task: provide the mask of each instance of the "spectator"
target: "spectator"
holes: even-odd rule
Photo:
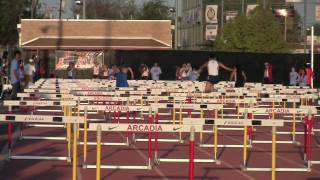
[[[33,83],[33,80],[35,72],[34,60],[33,59],[29,59],[29,60],[25,66],[24,67],[25,79],[26,87],[27,87]]]
[[[141,78],[143,80],[148,80],[149,78],[149,72],[150,74],[148,66],[145,64],[141,64],[140,68]]]
[[[26,83],[25,85],[25,78],[24,65],[23,60],[20,60],[19,63],[19,72],[20,86],[20,91],[22,91],[25,87]]]
[[[21,92],[20,91],[20,80],[19,71],[20,67],[19,65],[19,61],[21,61],[21,52],[19,51],[17,51],[14,53],[16,58],[12,59],[10,66],[10,78],[12,86],[11,99],[12,100],[17,100],[17,93]]]
[[[159,78],[162,73],[161,69],[158,65],[158,63],[154,63],[154,65],[151,69],[150,71],[152,79],[153,80],[159,80]]]
[[[69,62],[69,65],[67,69],[68,79],[75,79],[76,75],[76,71],[74,62]]]
[[[240,65],[236,65],[233,70],[230,76],[230,81],[235,81],[235,87],[244,87],[244,85],[247,79],[245,72],[243,71]]]
[[[100,75],[102,79],[108,79],[109,75],[109,69],[107,65],[103,65],[102,69],[101,70],[101,75]]]
[[[200,75],[200,72],[194,68],[193,69],[190,74],[189,79],[189,80],[193,81],[197,81]]]
[[[300,69],[299,72],[299,76],[298,80],[299,86],[306,86],[307,84],[307,76],[304,69]]]
[[[99,78],[100,70],[100,65],[95,59],[93,69],[93,78],[95,79]]]
[[[176,80],[181,80],[182,78],[180,73],[181,69],[181,67],[177,66],[176,65],[176,70],[175,77],[176,75]]]
[[[293,68],[292,66],[291,71],[289,75],[290,83],[289,82],[290,86],[296,86],[298,83],[299,75],[296,71],[294,67]]]
[[[190,73],[191,73],[190,69],[187,64],[183,64],[182,68],[180,70],[181,79],[184,80],[189,80]]]
[[[116,65],[112,65],[110,69],[109,67],[109,80],[115,80],[115,74],[119,71],[117,66]]]
[[[45,78],[46,71],[45,70],[45,66],[43,62],[42,61],[40,62],[39,73],[41,78]]]
[[[265,84],[271,84],[272,82],[272,65],[267,62],[263,65],[265,65],[264,73],[264,77],[263,82]]]
[[[313,76],[313,69],[312,71],[310,63],[307,63],[306,66],[306,70],[305,68],[307,79],[307,85],[311,87],[311,83]]]

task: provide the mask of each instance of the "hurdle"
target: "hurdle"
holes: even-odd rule
[[[202,125],[198,125],[198,123],[194,122],[190,122],[190,124],[179,125],[165,124],[125,124],[127,123],[114,124],[107,123],[102,124],[96,123],[92,123],[88,126],[90,130],[97,130],[97,142],[98,140],[97,147],[97,161],[96,165],[87,165],[87,168],[96,168],[97,173],[95,174],[100,175],[100,169],[120,169],[133,170],[131,169],[140,170],[148,170],[152,169],[152,155],[151,141],[149,141],[148,146],[148,160],[147,165],[138,166],[126,165],[128,166],[116,165],[100,165],[100,158],[101,150],[99,144],[101,136],[101,132],[126,132],[128,131],[138,133],[165,133],[180,132],[178,131],[185,132],[198,132],[202,130]],[[192,157],[191,155],[190,167],[192,167]],[[189,173],[192,175],[193,168],[191,168]],[[190,146],[192,147],[192,142]],[[194,139],[194,133],[193,136]],[[194,149],[194,143],[193,146]]]
[[[1,122],[14,123],[30,123],[28,122],[36,123],[58,123],[62,124],[66,123],[75,124],[83,123],[84,121],[82,117],[62,116],[55,116],[35,115],[9,115],[11,114],[5,115],[1,114],[0,116],[0,120]],[[69,155],[65,157],[45,156],[22,155],[12,155],[12,148],[9,144],[8,158],[11,159],[16,159],[37,160],[71,160],[71,158]],[[7,141],[11,141],[10,138],[12,137],[7,137],[10,139]]]
[[[61,107],[68,106],[68,107],[77,105],[75,101],[32,101],[25,101],[11,100],[7,100],[3,102],[4,107],[5,106],[8,106],[9,108],[9,113],[12,113],[10,112],[13,106],[26,107],[36,107],[34,106],[41,107]],[[22,133],[22,129],[21,131],[20,138],[23,139],[28,139],[47,140],[66,140],[66,138],[64,137],[52,137],[34,136],[23,136]],[[43,125],[37,125],[35,126],[42,127],[64,127],[61,125],[45,124],[47,125],[41,124]]]

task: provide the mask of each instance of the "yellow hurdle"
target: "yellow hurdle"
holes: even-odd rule
[[[83,158],[84,164],[86,164],[87,154],[87,137],[88,139],[87,135],[88,137],[87,124],[87,107],[85,107],[84,112],[84,117],[85,115],[84,120],[84,128],[83,137],[84,135],[83,139],[84,137],[83,152]]]
[[[201,130],[200,135],[200,144],[202,144],[203,138],[203,133]],[[200,118],[203,118],[204,117],[204,113],[202,108],[200,111]]]
[[[217,160],[217,155],[218,141],[218,129],[217,125],[214,125],[214,159]],[[218,117],[218,113],[217,110],[214,110],[215,114],[215,119],[219,118]]]
[[[100,171],[101,172],[100,170],[101,166],[101,127],[102,126],[98,125],[97,130],[97,150],[96,159],[97,157],[96,162],[96,180],[100,180],[101,175]]]
[[[77,178],[77,136],[76,136],[78,124],[73,124],[73,138],[74,136],[73,145],[73,180],[76,180]]]
[[[181,106],[182,102],[180,100],[180,104],[179,115],[179,124],[181,127],[182,123],[182,110]],[[183,133],[179,132],[179,137],[180,143],[182,140],[182,134]]]
[[[275,180],[276,178],[276,127],[272,127],[272,168],[271,166],[272,170],[271,168],[272,172],[272,178],[270,179]]]

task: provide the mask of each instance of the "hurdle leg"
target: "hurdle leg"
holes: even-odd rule
[[[271,169],[272,173],[271,177],[273,177],[270,179],[275,180],[276,178],[276,128],[274,125],[272,128],[272,165]]]
[[[246,167],[247,155],[247,126],[244,126],[244,136],[243,145],[244,143],[243,150],[243,167]]]
[[[129,125],[130,121],[129,119],[130,117],[130,113],[128,110],[126,113],[126,120]],[[126,132],[126,144],[129,145],[129,132]]]
[[[200,140],[200,143],[199,144],[201,145],[203,141],[203,133],[201,130],[200,134],[200,138],[199,136]],[[200,114],[200,118],[203,118],[204,116],[203,108],[202,110],[201,108]]]
[[[68,158],[70,161],[71,157],[71,125],[69,122],[67,125],[67,135],[68,149]]]
[[[12,150],[12,123],[10,122],[8,122],[7,126],[8,130],[7,128],[8,133],[7,131],[8,137],[8,156],[9,160],[11,158]],[[12,114],[12,108],[10,105],[8,108],[8,114]]]
[[[181,127],[182,123],[182,109],[180,106],[179,115],[179,124]],[[182,133],[180,131],[179,134],[179,139],[180,143],[183,143],[182,137]],[[181,106],[181,101],[180,104]]]
[[[216,125],[214,125],[214,161],[215,159],[218,164],[217,156],[218,144],[218,126]],[[218,110],[215,110],[215,119],[219,118],[218,117]]]
[[[152,134],[149,130],[148,135],[148,169],[151,169],[152,165],[151,167],[152,152]],[[150,110],[148,118],[148,123],[150,124],[152,123],[152,119],[151,112]]]
[[[307,165],[309,169],[311,166],[311,148],[312,132],[312,128],[311,117],[309,114],[307,121],[308,121],[307,132]]]
[[[155,150],[154,157],[154,161],[157,165],[159,163],[158,156],[158,136],[159,136],[158,132],[155,132],[155,148],[154,152]],[[159,116],[157,110],[155,113],[155,124],[158,124]]]
[[[136,113],[134,110],[133,115],[133,122],[135,125],[136,121]],[[135,136],[136,138],[135,133],[135,132],[133,132],[132,139],[134,143],[136,140]]]
[[[78,124],[74,123],[76,124],[73,124],[73,139],[74,137],[73,142],[73,162],[72,166],[73,180],[76,180],[77,178],[77,135],[78,129],[77,131]]]
[[[96,180],[100,180],[101,178],[100,179],[101,163],[101,127],[102,126],[98,125],[97,130],[97,144],[96,159]]]
[[[195,141],[194,143],[195,139],[195,128],[192,126],[190,130],[190,134],[189,149],[189,180],[193,180],[194,178],[194,153]]]
[[[83,162],[84,166],[86,165],[87,155],[87,141],[88,137],[87,124],[87,107],[85,107],[84,112],[85,116],[84,121],[84,128],[83,137],[84,135],[83,139],[84,137],[83,152]]]

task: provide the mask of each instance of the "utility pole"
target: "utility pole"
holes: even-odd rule
[[[224,24],[224,0],[221,0],[221,30],[223,28]]]
[[[59,5],[59,19],[61,19],[62,13],[62,0],[60,0]]]
[[[304,54],[306,54],[307,46],[307,40],[306,31],[307,27],[306,29],[307,23],[306,25],[307,17],[307,0],[305,0],[303,1],[304,5],[304,12],[303,27],[303,31],[304,47]]]

